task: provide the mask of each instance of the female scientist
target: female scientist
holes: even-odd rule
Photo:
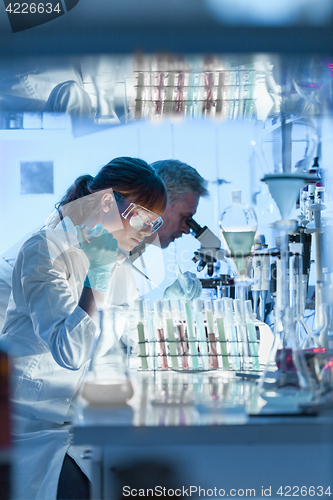
[[[57,206],[58,212],[50,218],[46,226],[28,239],[18,253],[12,276],[12,290],[0,343],[10,354],[12,362],[12,400],[16,474],[14,499],[27,499],[54,500],[58,498],[88,498],[89,461],[82,458],[84,449],[70,445],[69,424],[73,410],[72,401],[88,363],[97,326],[92,318],[97,305],[105,304],[111,288],[115,288],[125,295],[127,283],[113,278],[112,273],[126,257],[121,250],[130,251],[145,237],[160,228],[167,199],[163,182],[151,167],[142,160],[124,157],[114,159],[100,170],[96,177],[85,175],[77,179]]]

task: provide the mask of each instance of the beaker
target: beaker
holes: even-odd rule
[[[127,369],[125,355],[120,345],[117,334],[117,325],[124,319],[119,317],[120,313],[116,308],[99,310],[100,327],[97,333],[89,366],[84,378],[80,391],[81,396],[91,405],[98,406],[118,406],[125,405],[128,400],[132,397],[134,393]]]

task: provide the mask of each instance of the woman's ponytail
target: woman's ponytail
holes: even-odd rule
[[[89,184],[94,180],[93,176],[86,174],[77,178],[67,191],[66,193],[60,201],[58,207],[65,205],[73,201],[88,195],[92,192],[89,188]]]

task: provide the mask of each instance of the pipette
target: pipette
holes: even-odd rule
[[[161,288],[153,282],[147,275],[135,266],[132,262],[129,257],[126,257],[124,263],[126,263],[126,265],[130,265],[132,269],[149,281],[154,287],[159,288]],[[123,252],[125,254],[122,250],[119,250],[119,252]]]

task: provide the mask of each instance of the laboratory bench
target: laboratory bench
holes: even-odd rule
[[[115,500],[128,496],[131,487],[134,491],[162,486],[192,498],[220,498],[224,496],[240,497],[245,496],[280,498],[284,496],[299,496],[306,498],[321,496],[328,498],[333,495],[333,412],[331,408],[310,410],[305,406],[266,404],[259,394],[257,380],[244,378],[230,372],[177,373],[172,371],[158,372],[131,372],[134,395],[125,407],[118,408],[89,406],[82,398],[78,398],[77,409],[73,423],[73,444],[92,447],[93,472],[92,499]],[[123,491],[126,495],[122,496],[122,489],[125,485],[129,487]]]

